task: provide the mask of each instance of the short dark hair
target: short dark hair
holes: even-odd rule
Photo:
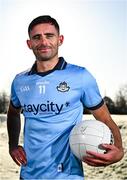
[[[39,24],[45,23],[49,23],[55,26],[55,27],[58,32],[58,35],[60,30],[58,22],[53,18],[51,16],[47,15],[42,15],[44,16],[40,16],[32,20],[32,21],[29,25],[28,29],[28,33],[30,36],[30,32],[33,28],[35,26]]]

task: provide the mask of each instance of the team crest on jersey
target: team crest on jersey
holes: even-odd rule
[[[59,85],[58,87],[57,85],[57,90],[61,92],[65,92],[69,91],[70,88],[65,81],[63,83],[62,81]]]

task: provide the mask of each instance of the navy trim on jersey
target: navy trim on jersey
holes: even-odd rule
[[[32,67],[28,74],[29,75],[37,74],[41,76],[45,76],[51,73],[56,70],[62,70],[66,68],[67,63],[64,59],[63,57],[59,57],[59,60],[55,67],[51,70],[44,72],[37,72],[37,63],[35,62]]]
[[[93,107],[87,107],[87,109],[92,110],[96,110],[101,107],[104,103],[104,102],[103,98],[102,101],[97,105]]]
[[[10,103],[15,109],[20,109],[22,107],[20,106],[16,107],[11,100]]]

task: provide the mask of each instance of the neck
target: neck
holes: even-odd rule
[[[55,58],[51,60],[52,59],[45,61],[41,61],[37,60],[37,71],[40,72],[45,72],[51,70],[55,67],[59,60],[58,56],[57,58]]]

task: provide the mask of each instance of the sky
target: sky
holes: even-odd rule
[[[60,31],[64,36],[64,42],[59,51],[59,56],[63,56],[67,62],[85,67],[93,74],[97,81],[102,96],[108,96],[114,99],[118,91],[123,85],[127,84],[127,10],[127,0],[0,0],[0,20],[1,24],[0,33],[0,73],[0,92],[4,91],[10,94],[10,89],[12,81],[16,74],[31,67],[35,60],[35,58],[31,50],[29,50],[26,44],[28,37],[27,31],[29,23],[38,16],[43,15],[50,15],[56,19],[60,26]]]

